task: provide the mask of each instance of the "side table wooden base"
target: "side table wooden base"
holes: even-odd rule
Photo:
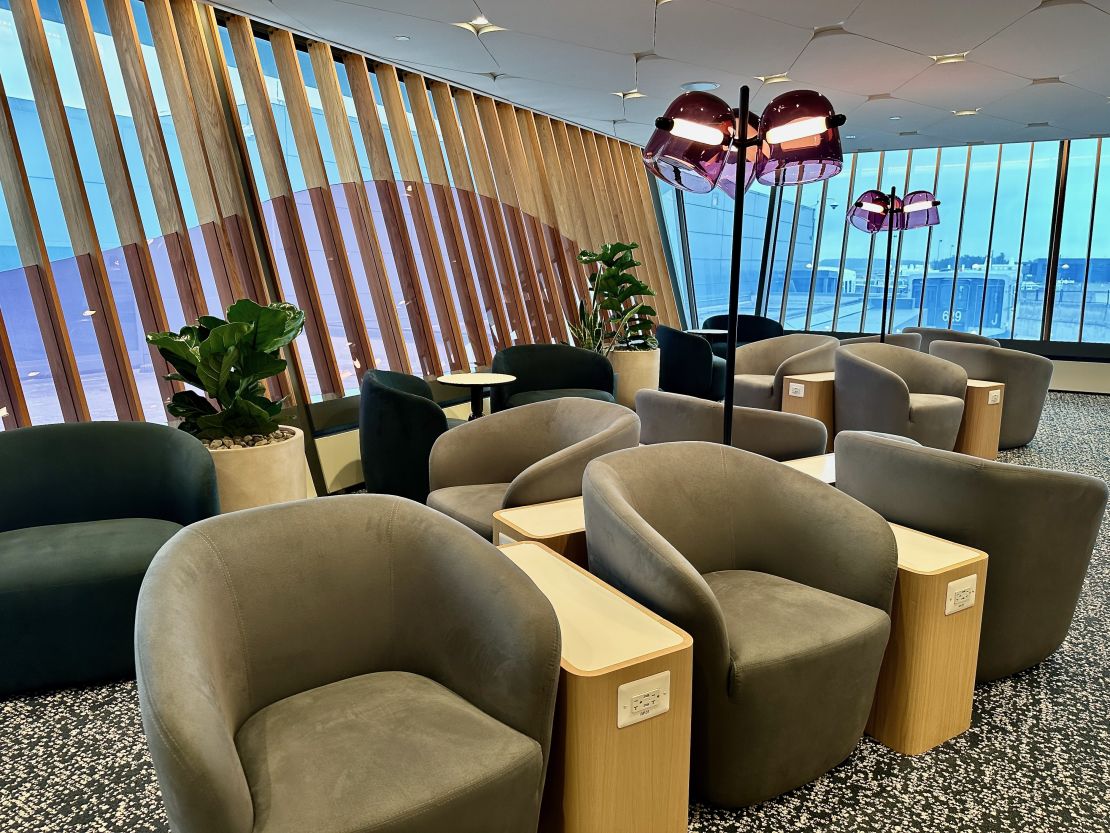
[[[828,434],[826,451],[832,452],[835,433],[835,385],[833,372],[824,372],[783,377],[783,381],[781,410],[786,413],[798,414],[816,419],[825,424]]]
[[[969,380],[965,396],[965,410],[954,449],[958,452],[987,459],[994,460],[997,456],[1005,392],[1003,383],[981,380]]]

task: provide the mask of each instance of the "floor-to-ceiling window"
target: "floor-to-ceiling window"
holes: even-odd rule
[[[871,188],[933,191],[941,202],[939,225],[895,234],[892,244],[890,295],[891,330],[918,325],[950,328],[1006,339],[1110,343],[1110,143],[1098,138],[1066,142],[1018,143],[860,153],[846,156],[843,172],[832,180],[777,192],[754,188],[749,192],[742,263],[741,312],[768,314],[790,330],[877,333],[882,313],[888,239],[884,231],[872,236],[845,225],[848,202]],[[709,194],[666,194],[665,199],[682,200],[686,211],[666,214],[668,225],[684,214],[698,313],[701,318],[725,310],[731,239],[732,200],[717,190]],[[761,309],[756,310],[756,291],[761,272],[768,288]],[[672,238],[681,242],[681,228],[668,228]],[[773,212],[770,226],[766,223],[769,205]]]

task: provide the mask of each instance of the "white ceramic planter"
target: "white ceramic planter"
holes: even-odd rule
[[[614,370],[618,375],[616,397],[618,403],[630,408],[635,409],[635,394],[642,389],[657,389],[659,385],[660,359],[660,350],[630,351],[614,350],[607,355]]]
[[[307,498],[307,472],[304,448],[304,433],[298,428],[281,426],[294,432],[294,436],[278,443],[248,448],[210,449],[215,465],[222,513]]]

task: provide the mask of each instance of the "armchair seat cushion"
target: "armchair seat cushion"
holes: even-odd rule
[[[950,450],[953,446],[958,433],[964,410],[964,401],[956,397],[937,394],[910,393],[909,397],[910,409],[909,414],[911,437],[923,445]]]
[[[753,407],[774,410],[779,409],[775,402],[774,391],[775,376],[759,374],[739,374],[734,377],[734,404],[738,406]]]
[[[391,833],[421,833],[449,830],[459,833],[513,833],[534,824],[534,809],[540,789],[543,763],[540,744],[486,714],[440,684],[419,675],[402,672],[379,672],[353,677],[282,699],[251,716],[236,734],[235,741],[250,790],[255,816],[254,833],[346,833],[387,830]]]
[[[510,485],[509,483],[492,483],[444,487],[430,493],[427,502],[428,506],[456,519],[487,539],[492,537],[492,514],[503,507],[503,502]]]
[[[0,663],[3,667],[0,694],[122,678],[133,674],[133,633],[136,598],[148,566],[162,545],[182,527],[166,520],[140,519],[104,520],[30,527],[0,533]]]
[[[601,390],[585,388],[562,388],[556,389],[529,391],[518,393],[509,397],[507,401],[508,407],[515,407],[545,401],[569,397],[585,398],[608,402],[615,402],[615,398],[611,393]]]

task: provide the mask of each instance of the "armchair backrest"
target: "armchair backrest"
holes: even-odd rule
[[[517,380],[507,385],[499,385],[491,388],[491,411],[505,410],[509,398],[517,393],[568,388],[594,389],[612,393],[614,389],[614,379],[612,367],[606,358],[592,351],[563,344],[533,344],[508,347],[496,352],[491,367],[491,372],[515,375]]]
[[[902,333],[918,333],[922,339],[919,349],[923,352],[930,353],[932,342],[943,341],[979,344],[999,347],[1000,343],[996,340],[980,334],[942,328],[918,327],[904,327]]]
[[[962,398],[966,395],[967,373],[957,365],[917,351],[889,344],[869,343],[860,343],[839,347],[840,351],[891,371],[903,380],[910,393],[938,394]]]
[[[1107,487],[1102,481],[1083,475],[1012,465],[909,444],[861,432],[843,432],[836,439],[837,487],[894,522],[987,552],[988,562],[978,676],[984,681],[1007,675],[1039,662],[1058,646],[1066,635],[1079,594],[1107,499]]]
[[[788,372],[799,373],[824,372],[832,369],[832,355],[838,343],[836,339],[830,336],[806,333],[794,333],[737,347],[735,358],[735,371],[736,375],[745,374],[778,375],[786,362],[795,357],[805,356],[796,366],[789,368]],[[805,360],[812,356],[812,361]]]
[[[710,344],[706,339],[698,335],[659,325],[656,332],[660,353],[659,388],[664,391],[699,396],[705,393],[711,386],[714,353]]]
[[[885,335],[885,340],[881,340],[879,334],[843,339],[839,340],[841,345],[865,343],[884,343],[913,350],[921,350],[922,336],[918,333],[908,332],[890,333]]]
[[[186,525],[220,512],[215,471],[210,453],[198,439],[182,431],[151,423],[131,422],[91,422],[28,427],[0,433],[0,470],[6,474],[0,480],[0,531],[36,526],[126,518],[160,519]]]
[[[361,388],[360,415],[360,438],[361,460],[367,491],[371,493],[392,494],[423,502],[428,496],[428,462],[432,446],[448,426],[446,415],[433,400],[430,386],[420,377],[388,371],[373,370],[365,372]]]
[[[777,321],[768,317],[755,315],[739,314],[737,318],[737,341],[742,342],[752,342],[781,336],[785,333],[782,325]],[[711,315],[703,322],[703,327],[707,329],[728,329],[728,315]]]

